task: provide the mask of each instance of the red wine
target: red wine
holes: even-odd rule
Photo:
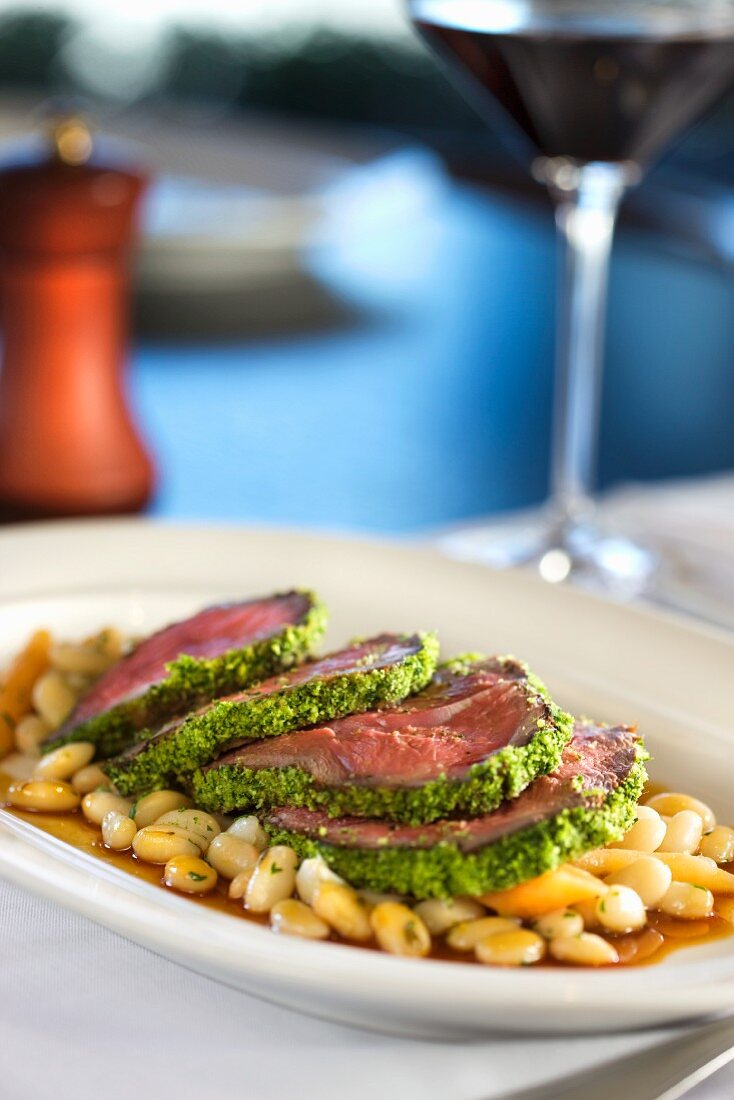
[[[727,14],[728,23],[700,26],[708,11],[706,0],[697,9],[665,5],[640,5],[635,22],[628,20],[629,5],[608,6],[601,0],[585,3],[524,4],[492,0],[412,0],[411,13],[417,29],[455,75],[469,75],[480,109],[497,102],[525,138],[531,155],[564,156],[580,163],[630,161],[644,165],[708,108],[734,79],[734,9]]]

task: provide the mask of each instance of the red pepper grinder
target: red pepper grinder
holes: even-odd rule
[[[42,159],[0,170],[0,300],[2,315],[2,366],[0,370],[0,516],[13,519],[137,512],[147,503],[153,487],[153,468],[127,408],[123,384],[129,308],[129,261],[140,201],[147,182],[141,174],[91,161],[92,143],[88,127],[79,118],[62,118],[53,125],[49,152]]]

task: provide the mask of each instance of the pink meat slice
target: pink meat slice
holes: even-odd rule
[[[265,680],[249,689],[217,699],[182,717],[177,717],[164,725],[147,741],[137,743],[126,749],[123,755],[127,757],[135,757],[144,751],[147,746],[174,735],[181,725],[192,717],[198,717],[221,703],[243,703],[312,681],[327,681],[347,674],[383,668],[402,663],[407,657],[420,651],[423,643],[417,634],[407,637],[388,634],[382,634],[374,638],[358,642],[318,659],[308,661],[288,671]]]
[[[426,825],[410,826],[370,819],[351,817],[329,819],[327,812],[285,807],[273,811],[266,819],[271,825],[301,834],[335,846],[369,849],[400,848],[429,848],[441,842],[454,843],[464,852],[472,851],[554,816],[568,808],[598,806],[628,776],[637,756],[638,738],[633,728],[622,726],[609,728],[577,723],[572,740],[566,748],[559,768],[551,775],[538,778],[517,798],[509,800],[493,812],[476,818],[460,820],[449,819]]]
[[[216,657],[230,650],[238,649],[277,634],[285,627],[302,621],[309,609],[310,602],[307,596],[297,591],[267,598],[210,607],[185,620],[169,625],[140,642],[132,652],[114,665],[93,686],[80,703],[67,723],[70,728],[123,702],[142,694],[155,683],[165,678],[167,664],[182,655],[202,659]]]
[[[475,662],[467,675],[448,667],[440,668],[428,688],[397,706],[351,716],[320,727],[302,730],[246,745],[219,758],[210,768],[240,766],[253,769],[298,766],[323,785],[334,786],[346,783],[365,786],[419,786],[441,775],[451,779],[462,778],[470,768],[507,745],[524,745],[531,739],[548,706],[535,692],[529,691],[526,668],[511,659],[491,658]]]

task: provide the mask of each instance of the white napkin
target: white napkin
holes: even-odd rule
[[[7,884],[0,884],[2,935],[0,978],[0,1097],[4,1100],[133,1100],[139,1096],[178,1100],[376,1100],[494,1100],[515,1089],[620,1057],[670,1037],[668,1032],[647,1032],[640,1035],[574,1039],[500,1038],[484,1042],[443,1044],[398,1039],[321,1022],[251,998],[181,968],[86,920]],[[691,1094],[695,1100],[728,1100],[734,1093],[734,1067],[721,1074],[719,1080]]]

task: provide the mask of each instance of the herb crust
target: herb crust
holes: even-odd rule
[[[209,659],[196,658],[183,654],[166,666],[166,678],[152,685],[143,693],[81,723],[62,736],[52,738],[40,747],[45,753],[71,741],[89,741],[96,744],[96,758],[112,757],[140,738],[140,731],[153,727],[177,714],[185,713],[218,696],[249,687],[259,681],[295,666],[310,654],[325,632],[327,621],[327,609],[312,592],[304,591],[310,607],[299,623],[286,625],[276,634]]]
[[[438,643],[435,634],[421,634],[416,652],[407,654],[399,663],[380,668],[365,667],[346,673],[311,680],[243,701],[220,700],[199,714],[193,714],[173,730],[152,739],[127,755],[119,756],[105,763],[102,768],[122,794],[143,793],[172,783],[184,786],[193,771],[212,760],[227,746],[238,741],[272,736],[373,708],[382,703],[395,704],[427,685],[435,670],[438,654]]]
[[[620,839],[634,822],[636,806],[647,778],[644,761],[648,755],[639,749],[638,757],[624,781],[597,808],[577,807],[564,810],[551,818],[501,838],[474,852],[464,853],[454,844],[443,842],[426,849],[391,848],[363,849],[331,845],[263,822],[272,842],[290,845],[301,858],[320,855],[333,870],[355,887],[422,898],[476,895],[506,889],[533,878],[589,851]]]
[[[465,777],[450,780],[443,775],[416,787],[350,785],[325,786],[318,783],[308,771],[294,765],[253,769],[233,764],[193,773],[188,785],[197,804],[211,812],[258,811],[285,805],[325,811],[332,817],[349,816],[384,818],[411,825],[427,823],[458,813],[473,817],[495,810],[504,800],[516,797],[537,777],[555,771],[573,731],[573,719],[552,702],[544,685],[530,673],[525,686],[530,705],[541,702],[543,711],[538,720],[537,730],[526,745],[505,747],[469,768]],[[469,674],[472,664],[464,657],[447,663],[455,673]]]

